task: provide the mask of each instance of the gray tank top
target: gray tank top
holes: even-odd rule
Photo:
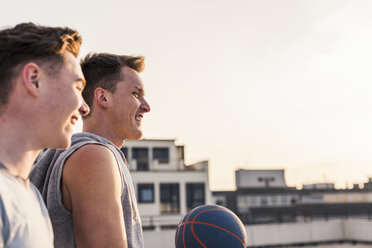
[[[138,210],[133,184],[123,153],[107,139],[94,134],[84,132],[75,134],[72,136],[72,146],[67,150],[49,149],[43,153],[31,172],[30,179],[40,191],[47,206],[54,230],[54,240],[55,248],[59,248],[76,247],[74,236],[72,218],[72,213],[63,207],[61,192],[61,180],[63,167],[67,158],[80,147],[89,144],[95,144],[104,146],[112,151],[118,163],[119,171],[121,175],[122,185],[122,193],[121,197],[125,226],[126,234],[128,242],[128,248],[144,248],[141,222]]]

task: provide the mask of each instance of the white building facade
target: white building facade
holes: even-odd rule
[[[183,215],[191,209],[198,206],[212,203],[212,197],[209,189],[208,168],[208,161],[202,161],[198,163],[186,166],[184,160],[184,146],[177,146],[174,139],[145,139],[133,141],[128,139],[121,149],[124,153],[128,163],[135,188],[139,210],[141,216],[144,229],[160,229],[175,228],[180,221]]]

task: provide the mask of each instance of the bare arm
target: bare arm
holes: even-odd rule
[[[121,181],[117,163],[115,157],[109,149],[100,145],[85,145],[67,159],[63,172],[62,186],[63,202],[66,208],[72,211],[74,232],[75,237],[78,247],[87,247],[91,248],[98,247],[122,248],[127,246],[127,242],[121,200]]]

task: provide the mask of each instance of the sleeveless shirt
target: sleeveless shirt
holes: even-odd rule
[[[72,135],[72,146],[67,150],[53,149],[49,149],[41,155],[36,164],[33,168],[30,175],[31,180],[40,191],[47,206],[54,230],[54,243],[56,248],[76,247],[76,243],[74,237],[72,213],[65,208],[62,202],[61,187],[61,183],[63,168],[66,160],[71,154],[84,145],[91,144],[101,145],[107,147],[114,155],[117,161],[122,183],[122,190],[121,199],[123,211],[128,248],[144,248],[141,220],[138,211],[136,198],[132,180],[123,153],[107,139],[91,133],[83,132]]]

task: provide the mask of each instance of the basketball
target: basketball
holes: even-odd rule
[[[247,239],[244,225],[234,213],[228,209],[224,207],[216,205],[204,205],[195,208],[186,213],[182,220],[179,224],[176,231],[175,240],[176,248],[246,248],[247,244]]]

